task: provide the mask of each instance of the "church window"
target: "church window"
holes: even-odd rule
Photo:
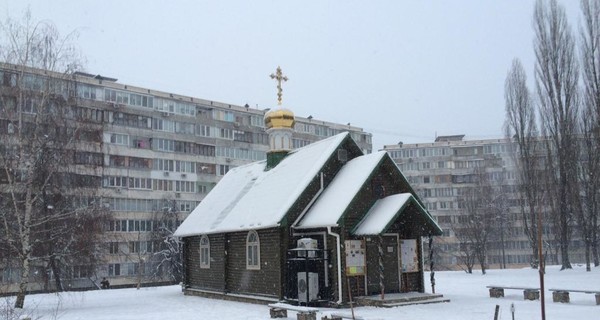
[[[210,245],[209,238],[205,235],[203,235],[200,240],[200,268],[206,269],[210,268]]]
[[[377,177],[373,179],[372,184],[372,190],[373,196],[377,199],[381,199],[385,197],[386,195],[386,191],[384,186],[383,185],[383,180],[379,177]]]
[[[247,236],[246,247],[247,269],[260,270],[260,242],[258,234],[254,231],[250,231]]]
[[[374,192],[375,196],[377,199],[381,199],[385,197],[385,188],[384,186],[379,184],[374,187]]]

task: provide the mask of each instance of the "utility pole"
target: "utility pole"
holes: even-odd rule
[[[502,255],[502,269],[506,269],[506,265],[505,250],[504,230],[504,226],[503,219],[505,218],[502,218],[501,224],[501,237]]]

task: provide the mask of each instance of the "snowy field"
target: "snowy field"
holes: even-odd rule
[[[26,310],[33,318],[70,320],[81,319],[93,320],[98,319],[217,319],[221,320],[240,319],[269,319],[268,306],[232,302],[184,296],[179,286],[169,286],[137,289],[122,289],[54,294],[45,294],[31,295],[26,298]],[[436,273],[436,291],[451,299],[450,303],[408,306],[387,309],[383,308],[365,307],[356,308],[354,313],[367,319],[417,319],[426,320],[455,319],[468,320],[493,319],[495,304],[500,306],[500,319],[511,319],[510,305],[514,303],[515,309],[515,320],[540,319],[540,301],[524,301],[522,290],[506,290],[504,298],[490,298],[486,285],[538,286],[539,277],[537,270],[528,269],[506,270],[490,270],[487,275],[476,273],[470,275],[461,271]],[[600,306],[595,305],[595,298],[592,294],[571,293],[571,304],[553,303],[551,293],[546,290],[546,319],[600,319]],[[586,272],[583,266],[575,266],[574,270],[560,271],[556,266],[548,267],[545,279],[546,288],[581,289],[589,289],[600,290],[600,268],[593,268],[592,272]],[[317,319],[334,312],[350,313],[350,310],[321,309]],[[288,312],[288,319],[296,319],[296,312]],[[12,303],[8,297],[2,304]]]

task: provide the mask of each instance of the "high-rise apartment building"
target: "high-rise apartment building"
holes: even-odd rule
[[[491,267],[526,266],[531,261],[532,250],[524,230],[520,209],[517,182],[518,176],[514,161],[514,145],[507,139],[465,140],[463,135],[437,137],[434,142],[426,143],[387,145],[383,149],[388,152],[411,183],[429,210],[443,229],[444,235],[438,239],[436,246],[438,267],[457,268],[464,256],[460,249],[461,240],[457,236],[456,229],[466,224],[464,197],[467,189],[482,186],[477,182],[483,179],[497,191],[488,198],[488,205],[498,212],[494,220],[496,232],[489,239],[486,263]],[[552,263],[558,246],[555,243],[550,222],[545,222],[544,227],[544,247],[547,263]],[[573,249],[570,253],[572,261],[585,261],[579,243],[575,238]]]
[[[264,159],[269,148],[263,117],[268,110],[219,102],[122,84],[113,78],[77,72],[70,78],[73,85],[62,93],[73,115],[72,121],[84,121],[94,129],[77,148],[73,165],[80,168],[79,172],[90,177],[89,181],[99,187],[102,199],[113,215],[106,228],[102,262],[95,271],[84,267],[73,267],[69,275],[69,287],[88,287],[106,276],[113,285],[129,285],[139,282],[154,282],[168,279],[155,271],[161,263],[152,257],[164,244],[154,236],[158,229],[174,229],[207,194],[227,171],[233,167]],[[370,154],[372,148],[371,135],[358,127],[297,116],[292,142],[295,149],[347,130],[363,151]],[[3,101],[9,101],[17,82],[24,83],[28,90],[39,90],[36,84],[65,76],[34,69],[21,73],[14,65],[0,64],[0,78]],[[9,285],[18,281],[19,273],[4,259],[0,263],[0,284],[10,292]],[[44,290],[43,280],[35,275],[48,273],[44,266],[37,264],[32,272],[31,290]],[[0,113],[0,137],[10,135],[12,126],[8,113]],[[20,113],[35,112],[26,106],[12,107]],[[19,82],[19,77],[26,77],[25,81]],[[158,274],[158,278],[147,275]],[[8,140],[1,138],[2,144]]]

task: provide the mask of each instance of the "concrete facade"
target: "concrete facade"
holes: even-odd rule
[[[434,142],[426,143],[387,145],[383,149],[388,152],[423,200],[427,208],[437,220],[444,232],[443,236],[436,239],[436,268],[445,269],[456,269],[460,261],[459,242],[452,227],[460,225],[465,211],[459,200],[465,188],[473,187],[477,168],[481,168],[491,184],[495,184],[502,187],[504,198],[493,204],[505,211],[501,220],[496,221],[498,227],[506,228],[503,237],[498,236],[490,240],[487,255],[487,265],[493,268],[528,266],[533,252],[524,231],[520,210],[517,181],[518,177],[513,157],[514,147],[508,139],[465,140],[463,134],[455,136],[440,136]],[[546,259],[547,264],[558,263],[552,253],[557,250],[552,233],[552,228],[549,224],[544,226],[545,254],[549,255]],[[575,238],[570,256],[572,262],[584,262],[583,250]]]
[[[112,212],[113,220],[107,225],[104,263],[96,270],[71,281],[73,288],[93,287],[92,281],[98,282],[106,276],[113,286],[127,286],[135,284],[142,278],[142,283],[167,281],[169,277],[165,274],[157,278],[145,276],[158,266],[152,257],[162,244],[151,235],[158,229],[173,230],[206,195],[229,169],[265,158],[269,147],[268,136],[264,129],[264,115],[269,109],[224,103],[122,84],[115,79],[77,72],[73,77],[77,88],[64,97],[83,120],[93,124],[100,135],[98,139],[79,145],[80,151],[93,160],[82,168],[82,173],[96,177],[103,197]],[[292,140],[293,148],[301,147],[347,130],[363,151],[369,154],[372,150],[371,135],[357,127],[297,116]],[[1,283],[5,289],[18,277],[18,271],[0,264]],[[50,79],[61,76],[38,70],[29,70],[28,75],[35,79]],[[1,79],[18,75],[14,66],[2,64],[0,68]],[[3,81],[2,86],[3,93],[10,91],[10,82]],[[44,290],[43,286],[38,286],[33,282],[32,290]],[[4,119],[0,124],[7,127],[9,119]],[[167,220],[162,219],[167,212],[171,218]],[[0,113],[0,120],[6,116]]]

